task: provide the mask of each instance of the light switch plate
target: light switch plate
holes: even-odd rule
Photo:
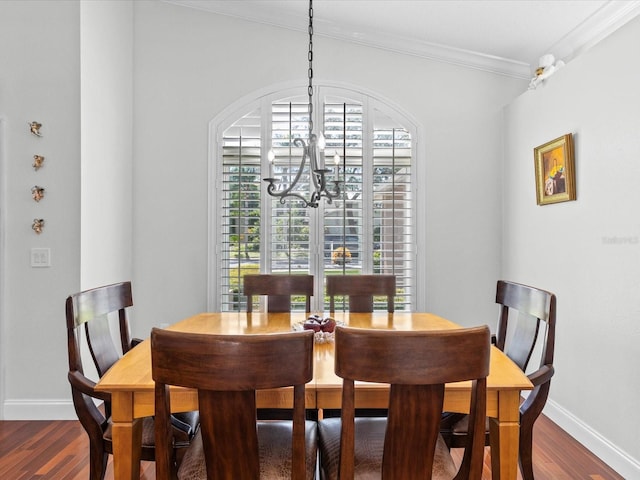
[[[31,248],[31,267],[38,268],[47,267],[51,267],[51,255],[50,248]]]

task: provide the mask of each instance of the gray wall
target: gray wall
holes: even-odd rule
[[[546,412],[627,478],[640,478],[640,412],[633,406],[640,393],[637,370],[640,360],[640,267],[640,118],[638,114],[640,103],[640,59],[635,48],[640,42],[640,17],[636,19],[566,66],[535,91],[526,92],[505,109],[504,206],[503,277],[540,286],[555,292],[558,298],[556,357],[557,372],[552,383],[551,400]],[[566,133],[574,134],[577,201],[543,206],[536,206],[533,148]]]

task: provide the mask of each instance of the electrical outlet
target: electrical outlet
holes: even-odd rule
[[[47,267],[51,267],[51,257],[50,248],[31,248],[31,267],[38,268]]]

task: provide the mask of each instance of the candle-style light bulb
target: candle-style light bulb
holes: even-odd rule
[[[268,152],[267,156],[269,164],[269,177],[273,179],[273,165],[275,158],[275,153],[272,147]]]
[[[321,133],[320,133],[317,139],[317,144],[320,150],[322,151],[324,150],[326,145],[326,141],[324,135]]]

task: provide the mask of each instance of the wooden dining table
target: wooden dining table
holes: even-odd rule
[[[151,361],[150,342],[145,340],[122,357],[97,383],[96,390],[110,392],[112,400],[112,422],[114,475],[117,480],[139,479],[142,417],[154,415],[154,383],[151,376]],[[492,479],[513,480],[517,479],[520,392],[534,388],[527,377],[503,352],[493,346],[491,354],[490,374],[487,380],[487,413],[490,423]],[[266,313],[227,312],[197,314],[168,327],[169,330],[205,334],[261,334],[287,331],[300,328],[307,316],[303,313]],[[319,338],[314,347],[314,378],[306,387],[306,405],[308,409],[317,409],[321,418],[323,409],[340,408],[342,381],[334,372],[334,345],[330,338]],[[430,313],[387,312],[361,313],[336,312],[333,316],[338,323],[360,328],[404,330],[442,330],[460,328],[457,324]],[[388,403],[388,385],[356,383],[356,406],[360,408],[385,408]],[[467,413],[469,408],[470,382],[460,382],[446,385],[444,411]],[[258,408],[290,408],[292,404],[292,389],[261,390],[257,394]],[[179,387],[171,387],[171,407],[176,412],[198,409],[197,391]]]

